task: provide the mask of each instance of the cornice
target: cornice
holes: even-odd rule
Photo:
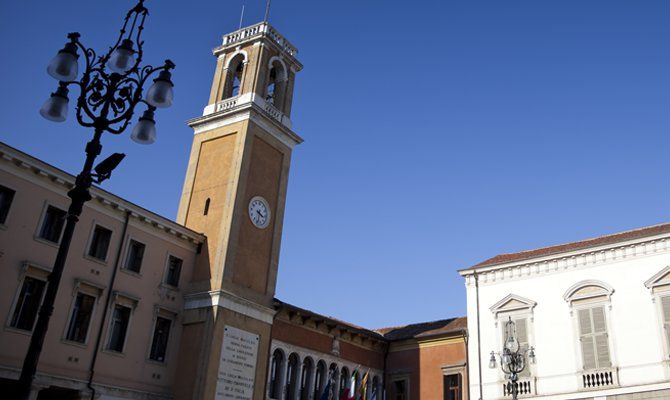
[[[168,219],[143,208],[98,187],[93,186],[90,191],[93,200],[103,207],[115,212],[121,213],[130,212],[131,217],[150,226],[154,229],[159,230],[183,240],[189,241],[195,245],[205,242],[205,236]],[[16,169],[32,173],[46,182],[61,187],[65,192],[74,187],[75,177],[64,171],[0,142],[0,161],[0,168],[6,169],[10,174],[14,174],[10,169]]]
[[[618,243],[558,254],[515,262],[479,268],[458,271],[465,279],[466,286],[474,286],[476,278],[480,285],[494,284],[498,282],[525,279],[530,277],[551,274],[603,265],[611,263],[637,259],[653,255],[670,253],[670,234],[663,234],[640,239],[626,241]]]

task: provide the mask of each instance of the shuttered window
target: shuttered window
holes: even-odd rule
[[[520,349],[522,351],[530,348],[528,329],[527,318],[516,318],[512,317],[512,321],[515,323],[516,331],[516,336],[519,343]],[[530,369],[530,365],[526,365],[526,368],[518,375],[521,377],[531,377]],[[507,339],[506,334],[506,326],[507,320],[503,320],[502,326],[502,330],[503,346]]]
[[[611,364],[604,307],[599,306],[590,308],[584,309],[578,311],[580,342],[584,370],[590,370],[611,367]]]
[[[664,325],[664,329],[668,345],[670,348],[670,296],[666,296],[661,298],[661,304],[662,308]]]

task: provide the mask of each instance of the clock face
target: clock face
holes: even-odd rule
[[[248,209],[250,219],[255,226],[262,229],[268,227],[270,220],[270,211],[269,206],[267,202],[263,197],[259,196],[254,196],[250,201]]]

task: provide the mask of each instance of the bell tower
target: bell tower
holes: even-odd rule
[[[245,398],[259,400],[264,398],[271,327],[274,313],[272,302],[274,298],[291,151],[302,140],[291,128],[291,111],[295,74],[303,68],[297,57],[297,49],[266,21],[225,35],[221,46],[215,48],[216,66],[208,103],[201,116],[187,122],[195,133],[179,208],[177,221],[191,229],[206,234],[207,238],[185,295],[184,325],[175,392],[177,399]],[[239,372],[230,363],[235,347],[251,345],[240,357],[247,357],[243,365],[254,365],[254,371]],[[244,393],[233,393],[234,388],[246,387]],[[236,375],[226,376],[233,368]]]

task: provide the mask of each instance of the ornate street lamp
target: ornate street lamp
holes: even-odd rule
[[[512,399],[517,400],[518,392],[518,375],[525,370],[528,362],[535,365],[535,353],[533,347],[525,348],[519,345],[516,333],[516,326],[510,317],[505,326],[505,341],[502,352],[497,353],[492,351],[489,363],[489,368],[496,369],[497,356],[500,360],[500,366],[505,376],[509,381],[507,384],[507,392],[512,394]]]
[[[85,203],[91,199],[89,189],[93,183],[99,184],[110,177],[112,170],[123,160],[124,154],[115,153],[94,168],[93,163],[102,150],[100,139],[103,133],[121,134],[129,125],[138,104],[143,103],[147,107],[132,131],[131,139],[140,144],[152,144],[156,138],[154,115],[156,108],[168,108],[173,102],[171,71],[176,65],[167,59],[162,66],[156,67],[149,65],[141,66],[144,42],[141,35],[148,12],[143,0],[139,0],[136,6],[128,11],[115,44],[104,55],[98,56],[93,49],[85,47],[79,40],[80,33],[68,33],[68,41],[47,66],[48,74],[59,81],[58,87],[40,109],[40,114],[49,121],[62,122],[67,119],[69,86],[77,86],[79,90],[75,111],[77,122],[81,125],[94,130],[93,138],[85,145],[86,158],[82,172],[76,177],[75,186],[67,193],[71,200],[61,241],[52,272],[49,276],[47,288],[19,379],[20,398],[28,398],[37,366],[74,230]],[[144,87],[150,77],[155,76],[153,82],[143,98]],[[79,59],[82,54],[84,71],[79,80]]]

